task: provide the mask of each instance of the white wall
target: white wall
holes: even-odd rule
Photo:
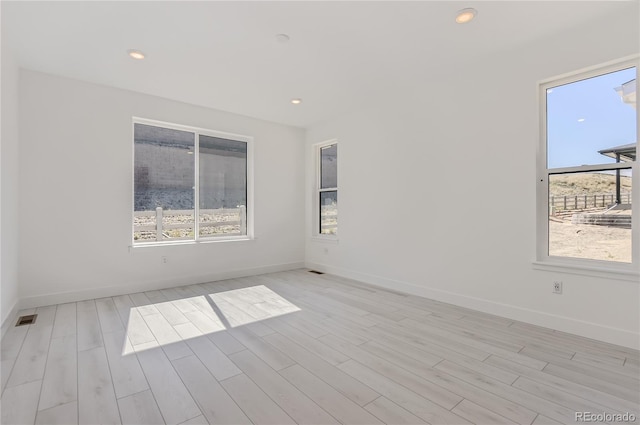
[[[534,270],[535,248],[536,151],[538,139],[537,81],[639,52],[637,17],[614,17],[546,40],[540,40],[510,54],[485,58],[462,70],[444,69],[440,79],[427,78],[418,87],[408,87],[398,80],[397,92],[373,99],[370,107],[307,130],[307,266],[496,314],[623,345],[639,347],[639,282]],[[339,244],[324,243],[311,238],[313,169],[311,144],[334,138],[338,138],[339,220]],[[554,295],[551,290],[554,279],[564,281],[564,295]],[[492,197],[503,193],[502,200]]]
[[[304,260],[304,164],[300,160],[304,154],[304,130],[150,96],[22,70],[20,89],[20,157],[19,161],[20,219],[20,294],[23,306],[49,304],[71,299],[88,298],[160,287],[199,282],[225,277],[300,266]],[[146,118],[255,137],[255,230],[256,240],[131,249],[133,155],[132,116]],[[168,258],[168,264],[161,264],[162,255]]]
[[[18,162],[18,94],[19,70],[12,51],[6,45],[3,38],[1,54],[1,104],[0,173],[0,192],[1,196],[0,207],[0,320],[4,323],[5,319],[10,316],[18,299]]]

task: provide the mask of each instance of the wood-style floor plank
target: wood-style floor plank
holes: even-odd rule
[[[429,400],[439,405],[448,410],[452,408],[462,400],[462,397],[449,391],[442,387],[402,368],[397,366],[391,362],[371,354],[357,346],[353,345],[346,341],[331,335],[320,338],[322,341],[348,355],[353,359],[357,359],[358,362],[374,370],[381,375],[413,391],[417,394],[425,394]]]
[[[429,424],[485,424],[552,425],[575,422],[575,411],[630,413],[640,418],[640,351],[576,336],[327,274],[317,276],[301,269],[19,311],[20,315],[39,313],[35,324],[18,327],[8,326],[0,345],[2,396],[2,423],[57,424],[85,424],[110,423],[191,425],[249,423],[270,425],[352,423]]]
[[[312,338],[317,338],[325,335],[330,332],[317,321],[310,317],[304,315],[304,312],[300,311],[294,313],[278,316],[280,318],[289,325],[303,332]],[[266,321],[267,325],[272,321]]]
[[[559,390],[555,388],[530,379],[525,377],[519,377],[511,386],[515,387],[542,398],[572,409],[576,412],[595,411],[601,412],[608,411],[611,413],[624,413],[620,411],[615,411],[599,403],[587,400],[569,393]]]
[[[137,357],[125,331],[116,331],[118,332],[105,333],[104,338],[105,348],[109,364],[116,396],[120,398],[135,394],[148,389],[149,387]]]
[[[77,314],[76,307],[76,303],[69,303],[63,304],[57,306],[52,334],[52,338],[56,338],[73,335],[74,337],[77,333],[77,329],[76,318]]]
[[[522,335],[535,338],[540,338],[548,344],[572,347],[575,351],[598,352],[607,354],[618,355],[622,357],[629,355],[637,355],[638,351],[636,350],[586,338],[554,330],[547,329],[542,327],[522,322],[514,322],[509,326]]]
[[[307,335],[303,331],[288,325],[284,319],[277,319],[269,321],[269,326],[271,327],[281,334],[303,345],[308,349],[312,350],[315,354],[331,364],[336,365],[348,360],[348,356],[322,342]]]
[[[35,324],[28,325],[29,329],[23,342],[7,383],[7,388],[23,384],[34,381],[42,381],[44,374],[56,309],[55,305],[36,309],[37,318]]]
[[[104,346],[101,335],[101,328],[96,307],[96,303],[94,299],[85,301],[77,302],[77,346],[78,351],[84,351]]]
[[[427,359],[421,359],[419,355],[415,357],[409,357],[401,353],[391,355],[387,355],[388,349],[377,353],[378,356],[387,359],[397,365],[451,392],[452,393],[476,403],[480,403],[485,407],[500,415],[510,419],[514,423],[525,425],[529,425],[536,415],[536,412],[488,392],[482,390],[474,386],[470,386],[464,381],[432,368],[433,364]],[[364,349],[368,349],[366,345],[361,346]],[[502,376],[498,373],[497,380]],[[468,361],[476,362],[473,358]]]
[[[1,382],[0,393],[2,393],[7,383],[30,326],[14,326],[12,322],[11,325],[7,331],[0,345],[0,376]],[[35,313],[35,309],[28,311],[25,310],[18,312],[18,316]]]
[[[283,352],[267,343],[263,339],[243,328],[235,328],[228,331],[230,334],[274,369],[279,370],[292,365],[295,363],[290,357]]]
[[[127,335],[132,345],[139,345],[147,343],[156,342],[156,337],[150,329],[143,317],[136,309],[129,309],[126,314],[126,320],[122,319],[125,325]]]
[[[77,401],[78,393],[78,387],[77,374],[78,370],[77,355],[77,343],[75,334],[52,339],[50,345],[38,408],[38,410],[43,410]]]
[[[311,399],[316,401],[322,408],[342,423],[367,425],[368,424],[383,424],[377,418],[314,375],[298,364],[279,371],[281,375],[305,394]]]
[[[230,307],[228,305],[225,312],[223,309],[227,305],[222,301],[215,301],[208,295],[202,295],[200,296],[193,296],[184,300],[188,302],[194,310],[193,311],[204,315],[218,327],[218,329],[222,329],[234,326],[239,326],[253,321],[253,317],[247,316],[247,320],[235,320],[234,317],[229,314]],[[182,307],[186,310],[187,306]]]
[[[165,422],[170,425],[178,424],[195,417],[202,413],[170,362],[166,355],[157,343],[149,343],[133,346],[138,358]]]
[[[560,367],[567,372],[574,372],[594,378],[599,381],[609,383],[616,386],[634,390],[637,394],[640,383],[636,377],[639,375],[630,375],[626,372],[619,373],[602,369],[594,365],[590,365],[583,362],[566,359],[547,353],[526,347],[520,352],[524,355],[537,359],[545,361],[549,363]]]
[[[369,332],[376,335],[375,340],[379,342],[387,341],[388,344],[393,344],[397,341],[403,345],[407,345],[441,358],[451,358],[470,357],[476,360],[483,361],[486,357],[485,353],[469,352],[459,352],[430,341],[428,338],[420,338],[410,332],[404,331],[396,325],[388,323],[385,323],[369,328]],[[541,361],[540,368],[544,367],[547,364]]]
[[[385,423],[391,424],[406,425],[425,424],[426,422],[411,413],[407,410],[401,407],[382,396],[365,406],[365,409]]]
[[[247,348],[226,331],[218,331],[210,333],[205,333],[206,336],[223,352],[228,355],[229,355],[243,350]]]
[[[303,341],[297,343],[281,334],[276,334],[265,337],[265,340],[271,344],[285,350],[292,359],[309,371],[322,379],[345,396],[361,406],[365,405],[379,397],[380,395],[372,389],[353,378],[315,354],[312,347],[310,352],[310,347],[298,344]]]
[[[1,403],[1,418],[0,423],[5,424],[31,424],[35,422],[37,407],[42,381],[33,381],[30,382],[6,388],[2,396]]]
[[[636,391],[624,388],[618,385],[602,381],[590,375],[577,372],[563,368],[554,364],[550,364],[545,367],[544,372],[553,375],[557,376],[590,388],[600,390],[619,398],[630,401],[631,402],[640,405],[640,394]]]
[[[526,377],[559,390],[565,393],[574,395],[598,403],[603,403],[613,411],[625,411],[637,413],[640,418],[640,404],[623,399],[604,391],[585,386],[578,382],[572,381],[546,372],[528,368],[526,367],[492,355],[487,362],[518,374],[522,377]]]
[[[78,401],[74,401],[69,403],[57,406],[44,410],[38,411],[37,414],[35,424],[38,425],[78,425]]]
[[[154,304],[160,314],[162,314],[169,323],[174,326],[180,324],[189,323],[189,319],[184,316],[172,303],[167,301],[159,302]]]
[[[150,389],[118,399],[117,401],[122,419],[122,425],[152,425],[165,423]]]
[[[562,423],[554,420],[543,415],[538,415],[534,421],[531,425],[562,425]]]
[[[463,400],[451,411],[454,413],[472,422],[477,425],[496,425],[500,424],[511,425],[512,421],[478,405],[467,400]]]
[[[244,373],[225,380],[221,382],[222,386],[254,424],[259,425],[292,425],[297,423],[250,379]]]
[[[194,354],[182,340],[176,331],[159,312],[151,314],[143,315],[143,318],[154,335],[156,340],[165,352],[169,360],[173,360]]]
[[[227,329],[223,323],[219,319],[215,319],[199,310],[195,309],[195,306],[192,307],[196,310],[190,311],[185,311],[180,313],[191,323],[195,325],[202,333],[207,334],[218,332]]]
[[[152,290],[150,291],[145,291],[144,293],[150,301],[154,303],[154,304],[163,302],[168,301],[166,297],[165,297],[160,290]]]
[[[599,355],[588,354],[582,352],[578,352],[570,359],[576,362],[580,362],[586,365],[595,367],[612,373],[618,375],[624,375],[628,373],[628,369],[625,369],[624,364],[626,362],[626,358],[621,359],[617,358],[613,358],[616,360],[609,361],[607,357]]]
[[[488,392],[519,404],[532,410],[544,413],[548,417],[563,422],[570,421],[573,417],[574,411],[561,405],[536,396],[530,393],[488,378],[469,369],[452,363],[445,360],[437,365],[436,368],[456,377]]]
[[[124,329],[113,299],[109,298],[104,298],[95,300],[100,325],[103,333],[116,331],[120,331]]]
[[[418,320],[409,318],[396,322],[403,326],[412,327],[418,331],[426,330],[441,336],[450,338],[494,354],[501,354],[506,352],[513,353],[518,353],[523,347],[523,345],[498,338],[493,338],[480,333],[472,332],[468,330],[460,330],[455,326],[442,325],[443,320],[431,315]]]
[[[121,424],[120,416],[104,347],[98,347],[78,352],[78,401],[79,423],[86,424]]]
[[[202,415],[200,415],[196,417],[188,420],[178,425],[210,425],[206,418]]]
[[[197,403],[202,413],[210,423],[229,424],[251,424],[251,420],[249,419],[196,356],[190,356],[175,360],[172,362],[174,366],[188,390]]]
[[[141,315],[145,316],[151,314],[159,314],[158,310],[152,301],[148,299],[148,297],[143,293],[135,293],[129,295],[130,299],[137,308],[137,310]]]
[[[322,409],[313,401],[306,396],[271,368],[268,364],[264,362],[248,349],[234,354],[230,356],[233,362],[288,414],[292,418],[299,423],[316,424],[338,424],[339,422]]]
[[[429,423],[434,424],[464,424],[470,422],[431,401],[388,378],[365,366],[354,360],[349,360],[338,367],[355,378],[375,389],[388,399],[402,407]],[[430,394],[424,394],[427,398]]]
[[[215,378],[220,381],[231,377],[242,373],[217,346],[207,338],[191,323],[176,325],[175,329],[203,364]]]

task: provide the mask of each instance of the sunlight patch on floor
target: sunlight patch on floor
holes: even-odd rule
[[[178,314],[186,316],[198,326],[199,331],[204,335],[261,321],[296,312],[301,309],[275,292],[263,285],[254,286],[183,298],[179,300],[153,303],[143,306],[131,307],[127,324],[126,335],[130,337],[123,340],[122,355],[132,354],[142,349],[147,343],[155,342],[161,346],[165,346],[183,340],[162,313],[162,306],[171,305],[175,308],[177,303],[181,304]],[[144,332],[153,338],[134,347],[126,341],[130,340],[139,340]],[[164,319],[159,322],[149,323],[149,317],[160,313]],[[158,313],[142,315],[141,313],[145,308],[147,312],[152,307],[160,307]],[[130,338],[135,334],[136,338]]]

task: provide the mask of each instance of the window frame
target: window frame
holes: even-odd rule
[[[254,195],[254,172],[253,137],[244,135],[161,121],[133,116],[131,127],[132,153],[131,216],[131,247],[135,248],[155,246],[180,245],[236,241],[254,240],[254,209],[253,205]],[[135,242],[134,237],[135,173],[135,124],[139,124],[194,133],[194,238],[186,240],[176,240],[141,242]],[[246,235],[215,236],[203,237],[199,235],[199,210],[200,184],[199,179],[200,135],[226,139],[246,143],[247,148],[246,169]]]
[[[548,168],[547,147],[547,89],[634,67],[636,71],[636,81],[640,75],[640,60],[638,54],[609,62],[541,81],[538,83],[539,131],[537,155],[536,204],[536,260],[533,268],[550,271],[560,271],[585,275],[637,281],[639,276],[640,262],[640,208],[632,213],[632,257],[630,263],[549,255],[549,175],[624,169],[631,169],[632,177],[632,198],[640,201],[640,178],[639,161],[614,163],[607,163],[554,168]],[[636,106],[636,139],[640,138],[640,120],[639,111]]]
[[[331,146],[336,145],[336,152],[338,152],[338,139],[331,139],[313,145],[313,149],[315,168],[315,179],[313,197],[313,216],[312,235],[313,237],[329,241],[338,241],[338,227],[335,234],[325,234],[321,233],[321,215],[320,210],[321,206],[320,199],[321,193],[326,192],[336,192],[337,196],[339,184],[336,178],[337,187],[328,188],[322,188],[322,149]]]

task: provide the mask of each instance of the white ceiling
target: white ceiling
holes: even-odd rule
[[[342,111],[355,109],[371,101],[371,94],[391,91],[398,82],[438,75],[483,56],[506,50],[586,24],[604,15],[639,13],[636,1],[477,1],[279,2],[210,1],[142,2],[115,1],[109,2],[2,2],[2,34],[25,68],[146,93],[277,122],[303,127],[328,119]],[[469,24],[459,25],[454,22],[455,11],[471,6],[478,10],[478,18]],[[128,49],[140,49],[148,55],[144,61],[131,60],[126,53]],[[292,38],[287,44],[278,43],[274,36],[279,33],[286,33]],[[303,104],[296,106],[289,102],[294,97],[303,98]]]

